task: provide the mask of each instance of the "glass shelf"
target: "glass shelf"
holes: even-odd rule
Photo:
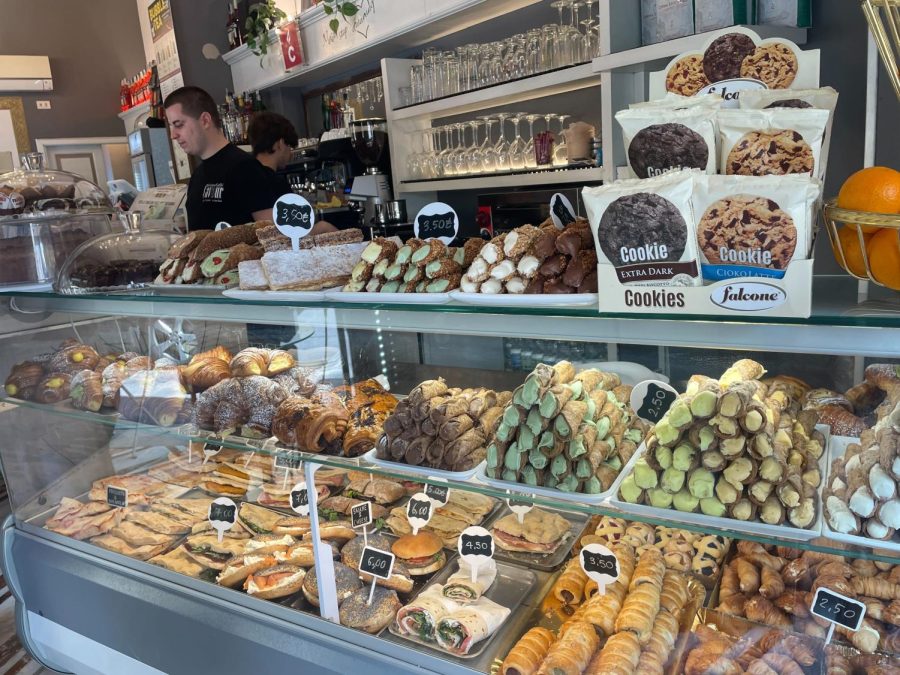
[[[297,453],[306,461],[325,466],[356,470],[397,480],[421,482],[425,480],[421,475],[404,470],[401,464],[389,468],[370,464],[360,458],[351,458],[310,453],[278,445],[274,439],[257,440],[234,436],[220,437],[212,433],[198,430],[190,424],[174,427],[161,427],[128,421],[116,414],[102,414],[77,410],[66,404],[47,405],[0,396],[0,404],[25,407],[55,417],[75,419],[114,428],[114,433],[133,434],[129,442],[134,455],[161,445],[184,446],[191,441],[212,442],[224,448],[274,457],[278,452],[289,451]],[[846,555],[851,552],[854,557],[897,563],[900,557],[897,553],[848,546],[821,538],[806,542],[781,539],[740,531],[740,520],[727,529],[639,515],[612,505],[605,501],[597,505],[531,494],[527,485],[521,485],[521,492],[514,493],[470,480],[440,479],[451,487],[500,499],[524,496],[535,505],[590,515],[607,515],[664,526],[775,545],[786,545],[794,548]],[[114,444],[117,451],[128,450],[119,442]],[[296,482],[295,477],[288,477],[288,483]],[[276,479],[281,470],[275,469]],[[152,468],[149,464],[143,470]]]

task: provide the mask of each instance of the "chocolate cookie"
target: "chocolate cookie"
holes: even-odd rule
[[[669,68],[666,78],[666,90],[685,96],[693,96],[710,83],[704,73],[702,56],[690,55],[680,59]]]
[[[687,238],[687,224],[676,206],[666,199],[656,194],[643,192],[618,198],[609,205],[601,218],[597,232],[600,248],[608,259],[617,267],[629,264],[634,261],[622,259],[622,251],[666,246],[667,256],[655,260],[673,262],[678,261],[684,252]]]
[[[792,219],[777,203],[769,199],[747,195],[734,195],[715,202],[706,209],[698,224],[698,244],[702,253],[711,264],[745,265],[780,270],[785,269],[793,256],[797,246],[797,231]]]
[[[635,135],[628,147],[629,164],[637,177],[646,178],[662,174],[672,170],[687,168],[706,169],[710,152],[705,141],[701,135],[684,125],[676,123],[665,123],[647,126]]]
[[[762,81],[771,89],[785,89],[789,87],[796,77],[798,70],[798,64],[796,56],[792,50],[782,43],[773,43],[755,48],[754,52],[744,58],[740,68],[741,76]]]
[[[782,108],[798,108],[802,109],[813,108],[813,105],[803,100],[794,98],[795,99],[786,99],[773,102],[766,106],[765,109]]]
[[[706,77],[712,83],[741,77],[741,67],[744,59],[754,53],[757,47],[750,37],[741,33],[729,33],[714,40],[706,50],[703,56],[703,69]]]
[[[726,175],[783,175],[797,173],[811,173],[814,168],[814,159],[812,149],[798,132],[788,129],[777,129],[769,131],[755,131],[745,134],[729,152],[726,162]]]

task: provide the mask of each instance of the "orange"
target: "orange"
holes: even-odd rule
[[[840,245],[849,269],[843,268],[860,277],[867,277],[865,261],[863,257],[858,234],[855,227],[845,226],[838,229],[838,234]],[[841,256],[839,251],[835,250],[835,257],[839,265],[844,267]],[[863,236],[866,246],[873,235],[864,233]]]
[[[837,199],[837,206],[845,209],[881,213],[893,214],[900,213],[900,172],[887,167],[876,166],[862,169],[851,175],[842,186]],[[879,229],[871,226],[861,226],[867,234]]]
[[[884,228],[875,233],[867,243],[867,252],[873,278],[877,281],[892,289],[900,291],[900,231]]]

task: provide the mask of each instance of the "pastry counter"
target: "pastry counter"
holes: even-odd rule
[[[4,337],[1,457],[15,514],[5,524],[3,572],[16,599],[20,633],[37,660],[60,671],[198,672],[244,673],[263,660],[274,669],[321,673],[349,672],[363,665],[374,672],[495,673],[782,673],[891,672],[900,635],[896,501],[900,382],[893,326],[880,326],[880,347],[850,357],[785,350],[760,353],[723,341],[724,352],[639,341],[585,340],[583,334],[607,320],[550,310],[543,314],[444,307],[360,307],[346,313],[325,302],[296,306],[292,318],[284,304],[141,295],[58,297],[48,294],[17,298],[17,308],[45,305],[56,324]],[[856,631],[811,614],[819,589],[841,594],[866,608]],[[705,322],[670,321],[705,344]],[[528,318],[531,336],[503,335],[501,326]],[[480,321],[485,330],[447,338],[443,327],[456,319],[458,332]],[[804,324],[824,345],[840,326]],[[524,365],[510,353],[525,348],[541,356]],[[588,361],[587,353],[617,354],[618,360]]]

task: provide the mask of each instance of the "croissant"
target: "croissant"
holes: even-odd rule
[[[734,562],[732,562],[724,568],[720,584],[720,590],[719,595],[720,601],[732,596],[740,593],[739,578]]]
[[[747,619],[755,622],[786,629],[792,629],[792,622],[787,616],[772,604],[770,600],[759,595],[755,595],[748,600],[744,609],[744,614]]]
[[[49,374],[42,378],[37,387],[35,393],[35,400],[41,403],[50,404],[56,403],[69,398],[71,375],[67,373],[58,372]]]
[[[560,637],[550,648],[536,675],[581,675],[599,646],[599,639],[592,625],[586,622],[574,621],[568,623]]]
[[[759,567],[769,567],[777,571],[781,571],[786,563],[781,557],[772,555],[759,543],[745,540],[737,543],[738,552],[746,559],[752,562]]]
[[[655,618],[660,606],[660,589],[652,584],[641,584],[630,591],[615,622],[616,632],[629,631],[636,634],[641,644],[646,644],[649,640]]]
[[[47,370],[51,372],[64,372],[72,374],[85,369],[93,370],[99,361],[100,355],[92,348],[83,344],[75,344],[61,349],[52,355],[47,365]]]
[[[284,350],[257,348],[247,348],[240,352],[231,359],[230,365],[232,377],[240,377],[258,375],[270,377],[291,369],[295,364],[293,356]]]
[[[304,368],[299,366],[295,366],[290,369],[277,374],[273,379],[287,391],[290,396],[309,396],[315,391],[321,378],[321,371],[317,374],[315,370]]]
[[[802,618],[809,617],[809,605],[806,592],[795,590],[787,590],[777,597],[772,601],[775,607],[788,614]]]
[[[638,585],[649,584],[653,586],[658,590],[661,588],[663,579],[666,569],[665,561],[661,552],[655,548],[643,552],[638,561],[629,585],[629,589],[634,590]]]
[[[164,370],[141,371],[122,382],[117,410],[127,419],[141,423],[158,425],[166,427],[174,425],[187,398],[187,393],[180,380],[180,375],[177,370],[168,369]],[[102,403],[102,383],[100,390]]]
[[[536,627],[531,629],[523,635],[506,656],[500,668],[501,675],[535,675],[555,638],[552,632],[546,628]]]
[[[776,673],[780,675],[804,675],[804,672],[800,665],[795,662],[790,656],[776,653],[768,653],[763,655],[762,660]]]
[[[803,587],[807,587],[811,581],[811,572],[807,560],[803,557],[790,561],[785,567],[782,573],[783,580],[787,585]]]
[[[660,607],[674,614],[678,614],[682,608],[686,605],[689,597],[688,584],[686,578],[676,572],[668,571],[665,574],[660,595]]]
[[[735,568],[739,578],[739,587],[742,592],[750,594],[755,593],[759,590],[760,582],[760,577],[759,572],[755,565],[745,558],[737,558],[735,561]]]
[[[763,567],[761,570],[761,581],[759,589],[760,594],[771,600],[781,595],[785,591],[785,586],[782,577],[780,573],[768,567]]]
[[[39,383],[44,374],[44,367],[39,363],[30,361],[26,361],[15,365],[12,370],[5,383],[5,390],[7,395],[19,398],[25,400],[32,400]]]
[[[73,376],[70,383],[70,396],[73,406],[78,409],[94,412],[99,411],[103,403],[102,380],[100,375],[91,370],[82,370]]]
[[[221,346],[217,346],[211,349],[193,356],[183,371],[183,376],[186,384],[190,390],[199,392],[210,388],[230,375],[230,362],[233,357],[228,350]]]
[[[635,671],[641,654],[641,646],[634,634],[627,632],[621,632],[609,637],[603,648],[593,659],[585,671],[586,675],[629,675]]]
[[[726,641],[716,641],[718,642],[707,643],[691,651],[685,663],[684,675],[709,675],[713,673],[717,675],[743,675],[743,669],[734,661],[723,655],[730,646]]]
[[[728,596],[727,598],[721,599],[717,608],[720,612],[743,617],[745,612],[745,607],[748,600],[747,596],[739,593]]]
[[[242,423],[246,415],[239,413],[241,409],[238,404],[242,398],[242,389],[240,381],[236,378],[224,380],[205,391],[199,397],[194,413],[195,424],[201,429],[210,430],[219,432],[228,429],[235,429]],[[224,413],[218,413],[218,409],[224,406],[230,410],[228,418]],[[224,422],[228,422],[231,426],[218,426]],[[232,421],[231,417],[240,417]]]
[[[816,662],[817,658],[816,654],[806,642],[798,636],[792,635],[782,636],[778,643],[774,645],[773,652],[785,654],[790,657],[800,665],[806,667],[812,667]]]
[[[559,600],[567,605],[578,605],[582,602],[584,590],[588,579],[580,564],[579,558],[572,558],[567,564],[565,568],[554,584],[552,590],[553,595]]]
[[[885,622],[895,625],[900,625],[900,601],[894,599],[890,604],[881,611],[881,616],[875,616],[875,613],[868,610],[869,602],[866,602],[867,608],[867,616],[871,618],[877,619],[881,618]]]
[[[272,435],[272,429],[273,421],[279,406],[288,396],[286,391],[274,381],[263,377],[250,377],[241,379],[242,398],[247,404],[249,412],[245,421],[241,426],[241,436],[266,438]]]
[[[896,584],[884,579],[876,577],[855,577],[849,580],[854,593],[879,599],[890,600],[900,599],[900,584]]]
[[[310,397],[289,397],[280,404],[272,424],[272,433],[285,445],[297,447],[309,452],[322,452],[331,444],[340,439],[347,430],[349,415],[338,397],[330,392],[318,391]]]

